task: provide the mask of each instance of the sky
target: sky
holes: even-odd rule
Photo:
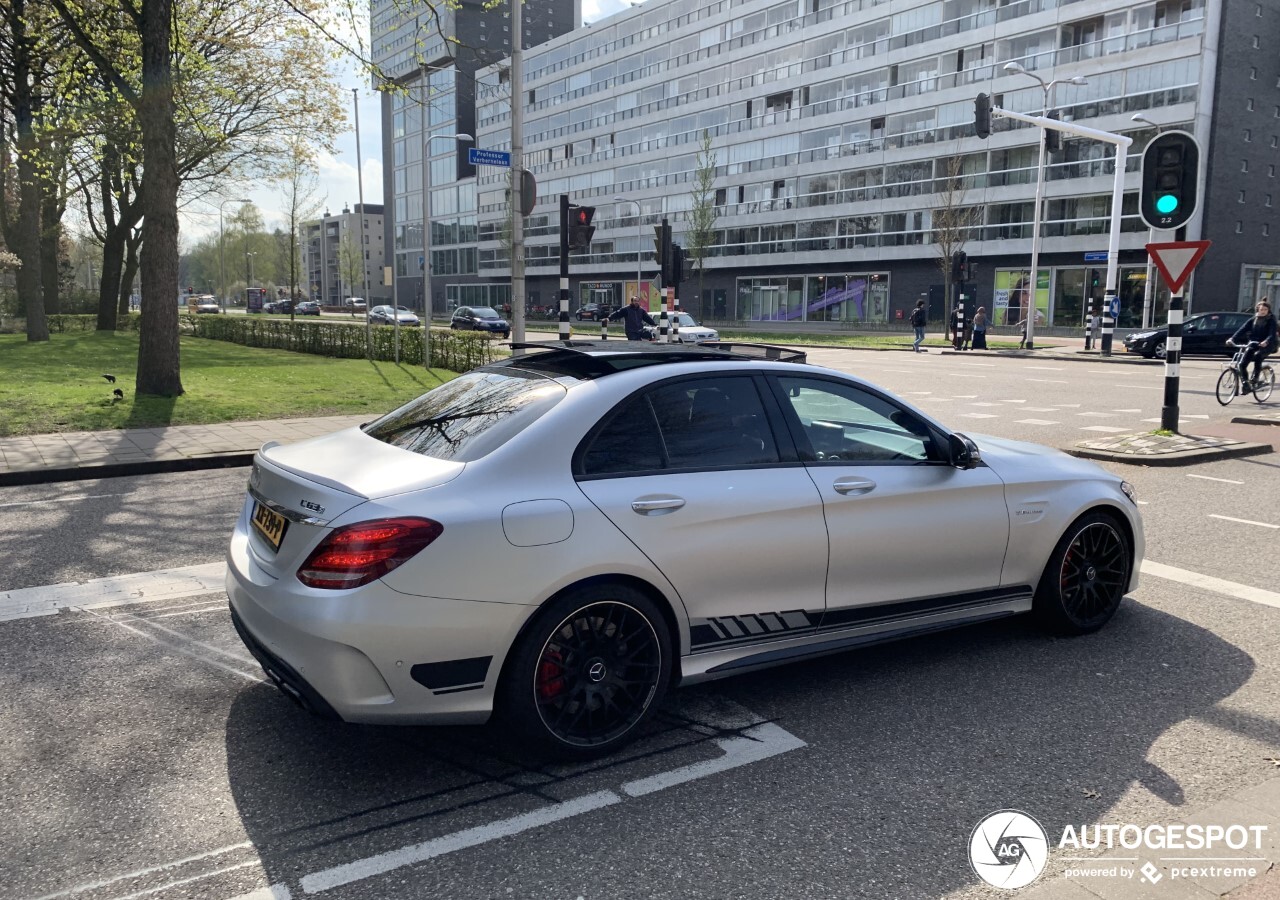
[[[318,186],[315,194],[322,209],[335,214],[360,202],[360,184],[357,175],[357,145],[355,129],[355,104],[351,89],[358,88],[360,136],[359,154],[362,164],[364,201],[369,204],[383,203],[380,100],[370,86],[370,80],[353,61],[339,62],[336,70],[348,102],[346,127],[336,140],[335,152],[322,154],[318,159]],[[286,221],[283,188],[280,184],[262,183],[229,188],[224,197],[230,200],[244,198],[252,200],[264,218],[267,230],[284,226]],[[182,245],[188,246],[205,236],[217,233],[219,226],[217,199],[209,203],[193,203],[180,213]],[[631,4],[625,0],[582,0],[583,20],[589,23],[629,8]],[[237,204],[228,201],[223,207],[225,216],[231,216]]]

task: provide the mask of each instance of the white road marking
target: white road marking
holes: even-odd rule
[[[214,876],[261,865],[260,861],[253,860],[248,862],[222,868],[186,878],[177,880],[148,889],[113,899],[114,900],[133,900],[161,892],[171,888],[198,881],[202,881]]]
[[[1276,608],[1280,608],[1280,593],[1253,587],[1150,561],[1144,559],[1141,565],[1142,574],[1166,579],[1190,586]]]
[[[26,588],[0,592],[0,622],[21,618],[50,615],[67,608],[99,609],[128,604],[172,599],[224,591],[226,563],[220,562],[97,579],[85,582]]]
[[[957,378],[973,378],[984,379],[988,376],[979,374],[950,372],[946,374],[950,377]]]
[[[1023,403],[1028,402],[1024,399],[1014,399],[1002,398],[1000,402],[1009,403]]]
[[[1024,368],[1029,370],[1048,371],[1063,371],[1062,367],[1031,366],[1025,366]]]
[[[1054,407],[1023,407],[1024,411],[1037,412],[1059,412],[1058,408]]]
[[[980,395],[953,395],[952,399],[977,399]]]
[[[623,802],[623,798],[613,791],[605,790],[501,820],[496,821],[307,875],[300,880],[303,891],[309,894],[327,890],[460,850],[479,845]]]
[[[995,407],[1000,405],[994,402],[974,402],[969,405],[979,407]]]
[[[121,620],[108,617],[95,612],[90,613],[103,620],[139,636],[153,641],[178,653],[242,678],[257,683],[262,683],[266,681],[264,677],[237,669],[209,656],[187,648],[178,643],[164,640],[155,635],[134,627]],[[180,641],[208,649],[220,654],[239,660],[239,658],[228,652],[194,640],[162,626],[151,626],[176,635]]]
[[[1017,420],[1014,424],[1026,424],[1047,426],[1060,424],[1059,422],[1050,420],[1036,419],[1025,419],[1023,420]]]
[[[1244,485],[1242,481],[1219,478],[1194,474],[1187,474],[1186,477],[1231,484]]]
[[[1032,382],[1043,383],[1064,384],[1068,384],[1069,382],[1061,380],[1054,380],[1042,379],[1028,378],[1027,381]]]
[[[622,791],[629,796],[638,797],[764,759],[806,746],[805,742],[774,723],[765,723],[745,731],[744,736],[716,741],[726,753],[723,757],[699,762],[623,784]]]
[[[1280,525],[1272,524],[1213,514],[1209,514],[1209,517],[1237,523],[1257,526],[1272,529],[1280,529]]]
[[[179,611],[146,616],[134,616],[133,619],[150,621],[154,619],[201,614],[211,612],[217,612],[221,613],[227,611],[227,604],[223,602],[212,605],[201,605],[196,608]]]
[[[273,885],[255,890],[245,894],[239,895],[229,900],[292,900],[292,896],[287,886],[282,884],[273,884]]]
[[[1119,413],[1140,413],[1143,411],[1139,408],[1140,409],[1116,409],[1112,412]]]
[[[961,414],[960,417],[974,418],[979,419],[989,419],[998,418],[999,416],[991,414],[977,413],[970,413],[966,414]]]
[[[1082,405],[1079,403],[1062,403],[1054,405],[1058,408],[1078,408]]]
[[[1078,416],[1087,417],[1108,417],[1106,418],[1114,417],[1114,413],[1109,413],[1094,411],[1077,413]]]
[[[995,367],[995,364],[989,364],[973,362],[965,362],[961,363],[953,363],[955,364],[972,367]]]
[[[901,392],[903,395],[920,396],[930,395],[934,392],[928,391],[907,391],[905,392]]]
[[[244,849],[252,849],[252,842],[242,842],[199,854],[182,858],[171,862],[134,871],[107,879],[79,885],[69,889],[35,898],[38,900],[55,900],[59,898],[92,891],[122,881],[132,880],[150,874],[176,868],[186,864]]]
[[[1080,430],[1090,431],[1104,433],[1118,433],[1130,430],[1126,428],[1096,425],[1082,427]]]

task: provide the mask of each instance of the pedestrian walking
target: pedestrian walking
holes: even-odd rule
[[[1023,318],[1019,326],[1019,334],[1020,336],[1019,349],[1025,349],[1027,337],[1027,322],[1025,318]]]
[[[988,349],[986,340],[987,322],[985,307],[978,307],[973,320],[973,332],[972,349],[977,350],[984,350]]]
[[[927,320],[927,313],[924,300],[918,300],[915,309],[911,312],[910,322],[914,329],[915,335],[913,346],[913,351],[917,353],[922,352],[920,348],[925,338],[925,331]]]
[[[622,320],[627,341],[636,341],[647,340],[643,325],[655,326],[655,322],[643,308],[639,305],[637,296],[632,295],[628,305],[607,316],[607,320]]]

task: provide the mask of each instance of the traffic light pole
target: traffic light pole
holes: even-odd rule
[[[1103,355],[1110,356],[1114,327],[1114,312],[1112,302],[1117,297],[1119,237],[1122,214],[1123,184],[1127,152],[1132,143],[1132,138],[1046,117],[1037,117],[1009,111],[996,107],[991,110],[992,115],[1038,126],[1042,128],[1065,132],[1110,143],[1116,146],[1116,157],[1112,199],[1102,341]],[[1036,308],[1035,297],[1039,285],[1034,283],[1029,286],[1031,291],[1031,309],[1027,324],[1028,348],[1032,333]],[[1038,229],[1033,239],[1033,257],[1038,255]],[[1040,185],[1038,180],[1037,191],[1037,212],[1040,204]],[[1044,152],[1045,141],[1043,132],[1041,138],[1041,154]],[[1033,269],[1038,261],[1033,258]]]
[[[569,301],[569,250],[568,241],[569,219],[569,195],[560,195],[560,286],[559,309],[559,340],[567,342],[570,338]]]

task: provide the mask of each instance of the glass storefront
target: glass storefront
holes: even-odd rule
[[[1105,298],[1106,268],[1080,266],[1038,271],[1037,324],[1069,328],[1082,328],[1085,318]],[[996,270],[994,295],[992,301],[994,323],[1000,325],[1015,325],[1022,321],[1027,300],[1028,270]],[[1143,326],[1143,309],[1145,300],[1146,272],[1144,266],[1121,266],[1118,271],[1117,294],[1120,308],[1116,328],[1135,329]],[[1159,324],[1166,319],[1169,292],[1156,278],[1151,322]]]
[[[743,321],[806,322],[887,322],[889,311],[889,279],[886,273],[859,273],[802,277],[748,278],[738,279],[736,319]]]

